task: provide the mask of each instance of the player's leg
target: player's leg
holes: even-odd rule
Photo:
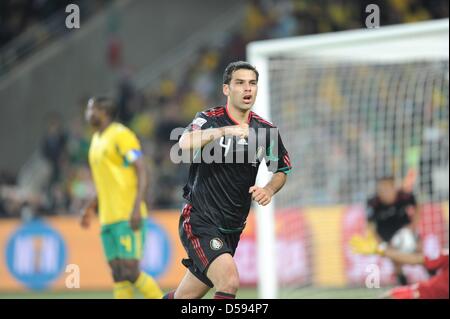
[[[210,287],[204,283],[195,276],[192,273],[189,269],[187,269],[185,275],[177,288],[174,292],[170,292],[164,296],[164,299],[199,299],[203,297],[210,289]]]
[[[397,281],[399,285],[404,286],[408,284],[407,279],[407,278],[403,272],[403,265],[399,263],[393,262],[394,267],[394,271],[396,278]]]
[[[114,283],[114,299],[132,299],[134,296],[133,286],[132,283],[123,277],[121,267],[121,259],[115,259],[111,261],[110,260],[109,265],[112,271]]]
[[[119,250],[118,243],[116,239],[116,230],[115,232],[116,225],[114,224],[102,226],[101,237],[102,241],[103,249],[111,271],[114,283],[113,295],[115,299],[128,299],[133,298],[133,287],[130,282],[123,278],[121,270],[121,264],[119,259]]]
[[[139,260],[133,259],[119,259],[120,269],[122,277],[123,278],[128,281],[129,281],[134,285],[138,278],[140,274]]]
[[[419,234],[416,238],[416,252],[422,254],[426,255],[425,251],[424,250],[424,243],[423,236]],[[435,275],[436,275],[437,271],[436,269],[429,269],[425,267],[424,268],[425,270],[428,274],[431,277]]]
[[[233,250],[228,244],[223,235],[216,226],[201,219],[192,206],[188,204],[186,204],[180,217],[179,230],[180,238],[189,258],[183,260],[183,265],[190,270],[186,276],[187,284],[180,287],[176,290],[175,298],[202,297],[210,287],[216,286],[216,296],[223,298],[229,298],[235,296],[239,282],[239,278],[237,274],[237,269],[231,256]],[[210,278],[210,273],[212,272],[215,282]]]
[[[418,299],[419,297],[419,293],[417,289],[417,285],[413,285],[411,286],[407,286],[397,287],[390,290],[385,297],[391,299]]]
[[[180,214],[179,229],[180,239],[187,254],[188,258],[182,260],[182,263],[187,269],[186,273],[176,290],[165,295],[163,299],[193,299],[202,298],[209,290],[213,285],[203,272],[208,263],[208,258],[205,249],[205,243],[200,239],[204,236],[209,237],[209,234],[203,232],[208,229],[202,224],[192,223],[191,213],[193,208],[190,204],[186,204],[183,209],[181,216]]]
[[[228,253],[224,253],[215,258],[210,265],[207,271],[207,277],[211,280],[214,285],[216,292],[214,299],[234,299],[238,290],[239,286],[239,276],[237,268],[232,255]]]
[[[142,254],[145,241],[145,229],[144,222],[140,230],[134,232],[130,227],[128,222],[122,222],[120,229],[121,246],[120,255],[120,265],[122,277],[133,284],[143,295],[146,299],[159,299],[164,295],[153,277],[140,270],[140,259],[142,258]]]
[[[123,280],[121,274],[120,260],[118,259],[113,259],[108,262],[114,282],[119,282]]]
[[[128,281],[141,292],[143,296],[147,299],[162,299],[163,293],[154,278],[146,273],[140,269],[140,260],[134,259],[120,259],[121,265],[122,273],[124,277]]]

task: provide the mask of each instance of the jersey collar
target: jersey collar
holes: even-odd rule
[[[232,116],[228,109],[228,104],[226,104],[225,109],[226,109],[226,113],[228,117],[234,124],[239,125],[240,125],[238,121]],[[251,111],[250,110],[247,120],[247,124],[251,124],[250,123],[252,116],[253,112]]]

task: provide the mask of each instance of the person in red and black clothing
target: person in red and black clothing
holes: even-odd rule
[[[181,150],[197,150],[190,168],[188,181],[184,189],[184,197],[187,202],[180,217],[179,232],[182,243],[188,255],[182,262],[187,269],[185,276],[176,290],[166,295],[166,299],[202,298],[213,286],[216,291],[214,299],[234,299],[239,285],[239,276],[233,256],[235,252],[248,215],[252,200],[261,205],[268,205],[272,198],[284,185],[291,167],[290,159],[276,127],[271,123],[251,111],[257,95],[258,71],[247,62],[234,62],[227,67],[224,74],[223,92],[227,97],[227,105],[212,108],[198,113],[179,140]],[[258,169],[263,159],[273,173],[271,180],[263,188],[255,185]],[[207,159],[208,155],[212,155],[212,162]]]
[[[369,232],[380,242],[385,242],[397,249],[405,249],[397,244],[399,236],[407,236],[414,244],[409,246],[409,253],[415,251],[417,247],[417,239],[415,234],[417,229],[418,215],[417,203],[414,194],[405,192],[396,188],[394,178],[392,177],[383,177],[377,181],[377,194],[367,201],[367,213]],[[407,285],[407,280],[402,271],[402,266],[394,261],[395,271],[398,283],[402,285]]]

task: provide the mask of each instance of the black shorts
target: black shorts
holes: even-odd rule
[[[179,232],[181,241],[187,253],[188,258],[182,260],[182,264],[189,269],[191,273],[208,286],[212,288],[213,284],[206,274],[209,266],[215,258],[225,253],[229,253],[234,256],[242,231],[239,231],[225,234],[223,231],[219,230],[218,226],[208,223],[198,217],[198,212],[196,212],[192,205],[186,204],[183,208],[179,223]]]

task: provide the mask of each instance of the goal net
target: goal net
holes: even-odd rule
[[[420,23],[250,43],[247,57],[261,72],[258,98],[255,111],[279,127],[286,147],[290,154],[293,169],[283,190],[276,196],[273,204],[266,207],[256,207],[258,250],[259,290],[261,298],[295,297],[298,290],[307,285],[344,287],[364,285],[365,265],[372,263],[380,264],[382,284],[391,284],[392,266],[387,260],[353,255],[348,247],[350,235],[365,229],[365,201],[374,193],[376,178],[389,175],[394,176],[398,185],[414,192],[421,208],[420,233],[425,236],[425,248],[430,253],[448,245],[448,181],[449,159],[448,112],[449,108],[448,19]],[[417,269],[409,269],[412,280],[422,279],[427,275]],[[259,183],[263,184],[271,175],[263,169],[259,175]]]

